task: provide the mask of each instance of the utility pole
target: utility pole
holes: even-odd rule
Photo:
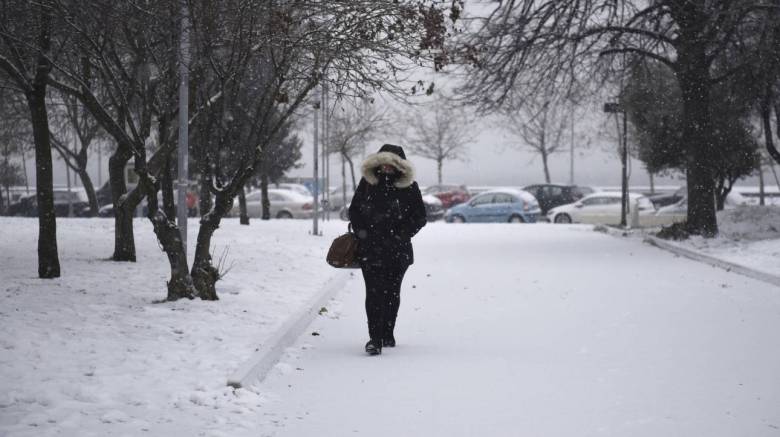
[[[324,146],[326,150],[325,159],[325,191],[326,201],[325,218],[329,222],[331,209],[330,204],[330,159],[331,155],[330,144],[330,95],[329,95],[327,82],[324,83],[325,95],[325,102],[323,115],[324,119],[324,129],[323,133],[324,137]]]
[[[188,111],[189,95],[188,91],[189,77],[190,48],[189,31],[189,16],[186,0],[180,0],[181,19],[180,26],[179,69],[180,76],[179,89],[179,118],[178,151],[177,220],[185,256],[187,252],[187,225],[188,211],[186,197],[186,193],[188,185],[188,126],[189,116]]]
[[[68,159],[65,155],[64,160],[66,172],[67,193],[68,199],[68,217],[73,217],[73,207],[71,185],[71,179],[70,175],[71,171],[70,167],[68,164]],[[65,149],[69,149],[67,142],[68,135],[66,133],[63,139],[65,140],[65,144],[62,145]],[[74,178],[75,180],[75,173]]]
[[[323,187],[320,191],[320,203],[326,208],[323,208],[323,221],[327,217],[324,210],[327,208],[327,199],[326,194],[328,190],[327,177],[327,138],[326,129],[327,107],[327,87],[325,82],[323,81],[321,86],[322,90],[321,104],[322,108],[321,125],[322,130],[321,135],[321,161],[322,165],[320,178],[323,183]],[[320,205],[315,201],[315,209]]]
[[[313,137],[313,169],[314,181],[313,185],[314,191],[314,201],[313,228],[312,232],[315,236],[319,235],[318,224],[318,216],[319,183],[319,158],[318,154],[319,116],[319,112],[321,105],[321,98],[319,90],[315,89],[313,93],[314,107],[313,115],[314,117],[313,124],[314,128]]]
[[[327,82],[323,82],[323,100],[322,123],[322,142],[325,154],[325,191],[323,191],[324,200],[327,207],[325,210],[325,220],[330,221],[330,157],[331,153],[330,146],[330,95]]]
[[[572,103],[570,114],[570,181],[570,185],[574,185],[574,161],[575,157],[574,148],[574,113],[575,111],[574,106]]]
[[[627,217],[629,200],[628,197],[628,185],[627,162],[628,158],[627,143],[627,114],[625,108],[621,108],[623,115],[623,130],[622,139],[623,143],[622,152],[622,197],[621,220],[621,226],[625,228],[627,225]]]
[[[622,138],[619,132],[618,142],[622,139],[621,152],[621,162],[622,166],[621,179],[621,219],[620,226],[625,228],[627,225],[628,199],[627,161],[628,154],[627,151],[627,115],[625,109],[618,103],[614,102],[604,103],[604,113],[610,113],[617,114],[622,112],[623,116],[623,125]],[[618,132],[620,130],[619,125],[618,124]]]
[[[98,165],[98,188],[102,188],[102,144],[99,140],[97,143]]]

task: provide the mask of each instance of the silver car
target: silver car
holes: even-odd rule
[[[270,217],[280,219],[307,219],[313,217],[314,210],[313,208],[314,202],[313,198],[288,189],[269,189],[268,194],[270,205]],[[262,193],[259,189],[251,192],[246,195],[247,210],[249,217],[260,218],[262,215]],[[240,214],[239,202],[235,202],[230,215],[237,216]]]

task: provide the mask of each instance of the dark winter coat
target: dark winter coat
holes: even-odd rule
[[[363,176],[355,192],[349,210],[349,217],[353,230],[359,238],[358,255],[361,265],[411,265],[414,261],[411,239],[426,223],[426,211],[418,185],[414,180],[414,171],[410,162],[405,159],[402,147],[384,144],[378,153],[368,156],[362,165]],[[380,173],[377,169],[386,163],[397,169],[396,173],[391,175]]]

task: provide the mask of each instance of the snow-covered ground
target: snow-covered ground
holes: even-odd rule
[[[780,352],[776,347],[780,318],[780,294],[776,287],[673,255],[635,240],[617,238],[591,231],[589,227],[546,225],[452,225],[427,227],[416,241],[416,261],[405,279],[394,350],[385,348],[381,357],[367,357],[361,350],[366,339],[362,281],[358,276],[334,306],[330,318],[320,318],[309,328],[319,336],[304,335],[273,373],[254,389],[267,398],[258,435],[295,436],[333,435],[416,436],[775,436],[780,432]]]
[[[309,235],[310,221],[253,221],[250,227],[241,227],[235,219],[226,220],[213,239],[218,254],[228,247],[227,263],[234,266],[218,286],[220,302],[186,301],[156,304],[152,302],[164,298],[168,264],[146,220],[135,221],[138,263],[116,263],[104,260],[112,254],[113,219],[64,219],[57,222],[62,277],[54,280],[38,280],[36,259],[37,219],[0,218],[0,289],[2,293],[0,316],[0,436],[72,436],[145,435],[162,436],[237,435],[229,430],[252,430],[264,398],[250,391],[226,388],[226,378],[253,353],[257,345],[322,287],[334,271],[324,262],[323,253],[333,237],[347,228],[342,221],[326,224],[323,238]],[[189,240],[194,243],[197,221],[190,220]]]
[[[768,273],[780,276],[780,210],[780,206],[749,206],[718,212],[719,236],[713,239],[707,239],[695,237],[685,241],[673,243],[699,251],[706,254]]]
[[[480,224],[463,225],[431,224],[415,239],[415,261],[404,283],[397,333],[398,347],[368,358],[361,349],[367,339],[360,272],[292,348],[262,384],[236,391],[225,386],[226,379],[280,323],[313,295],[334,272],[323,262],[324,252],[333,237],[344,230],[344,222],[329,222],[322,238],[307,235],[311,223],[298,221],[254,222],[248,229],[229,219],[216,235],[217,249],[229,245],[234,267],[221,284],[221,302],[151,303],[165,295],[166,263],[146,222],[137,222],[138,264],[108,263],[112,237],[110,220],[58,220],[63,278],[43,281],[35,278],[35,219],[0,219],[0,287],[4,297],[0,312],[0,435],[5,436],[342,436],[346,435],[399,436],[677,436],[780,436],[780,351],[776,346],[780,323],[780,293],[776,287],[673,255],[639,242],[593,232],[589,226]]]

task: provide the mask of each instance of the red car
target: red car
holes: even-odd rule
[[[441,201],[444,208],[447,209],[451,207],[468,201],[471,197],[466,187],[462,185],[434,185],[426,188],[423,193],[432,195],[436,197]]]

